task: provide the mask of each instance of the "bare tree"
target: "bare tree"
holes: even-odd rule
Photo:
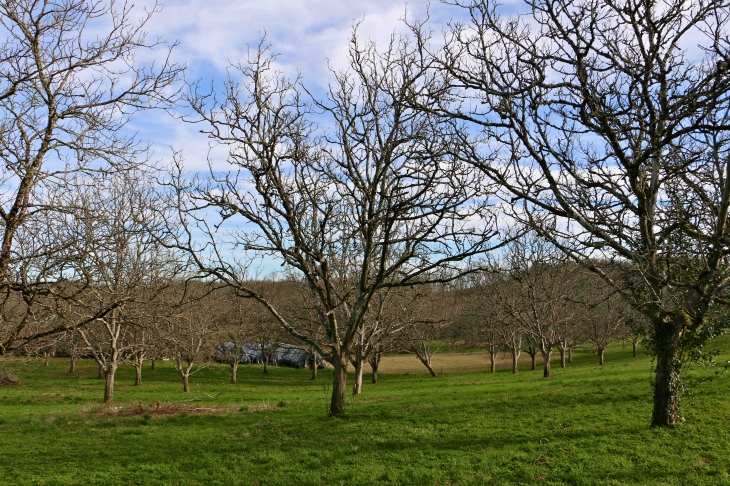
[[[162,39],[148,39],[142,28],[159,9],[157,5],[143,13],[140,21],[130,5],[120,8],[113,2],[77,0],[15,0],[0,3],[0,162],[0,312],[9,317],[1,307],[19,302],[11,295],[19,292],[28,311],[19,315],[12,325],[0,326],[0,354],[39,335],[48,335],[82,325],[87,321],[71,323],[59,320],[59,328],[37,328],[35,333],[29,332],[34,306],[42,297],[57,292],[59,280],[64,280],[64,261],[69,257],[65,239],[44,237],[44,232],[35,233],[36,243],[22,246],[18,238],[34,224],[41,226],[51,213],[65,211],[58,196],[77,190],[74,183],[80,173],[121,170],[144,161],[148,149],[125,129],[130,115],[141,110],[170,105],[175,96],[173,85],[183,68],[164,60],[158,65],[138,63],[136,58],[138,50],[168,48]],[[42,271],[25,272],[30,266]]]
[[[168,295],[171,312],[167,316],[163,325],[164,330],[161,337],[165,342],[165,350],[174,361],[176,369],[181,377],[185,394],[190,392],[190,376],[209,366],[210,359],[214,351],[215,340],[224,321],[223,309],[214,304],[222,302],[215,294],[216,288],[204,283],[193,282],[189,284],[180,284],[170,288]]]
[[[110,176],[105,174],[94,180],[93,187],[77,196],[77,208],[68,229],[74,236],[77,254],[81,256],[74,271],[83,279],[82,294],[76,297],[68,315],[76,315],[75,322],[88,321],[89,325],[77,330],[104,373],[106,381],[104,403],[111,403],[113,398],[115,374],[121,362],[139,354],[143,345],[139,340],[142,330],[151,320],[151,308],[171,283],[180,276],[183,267],[176,255],[165,247],[163,239],[169,228],[163,226],[164,220],[158,217],[158,203],[151,182],[151,175],[140,171],[128,171]]]
[[[246,63],[236,65],[221,100],[194,85],[188,99],[209,138],[229,147],[229,161],[236,169],[224,176],[212,169],[207,184],[189,186],[183,176],[176,179],[178,203],[186,208],[188,239],[179,243],[182,248],[194,247],[193,232],[208,234],[210,254],[203,254],[200,247],[193,252],[201,270],[262,303],[294,338],[309,345],[335,367],[330,415],[344,414],[348,358],[355,350],[374,298],[382,289],[453,280],[464,270],[459,262],[490,249],[495,224],[483,199],[489,192],[478,176],[455,156],[464,135],[456,123],[410,109],[408,102],[415,94],[430,89],[432,81],[419,66],[415,48],[404,39],[395,39],[380,53],[371,43],[364,46],[353,36],[349,47],[350,70],[336,72],[326,100],[307,102],[300,86],[273,70],[273,59],[262,46]],[[250,267],[223,256],[232,254],[242,261],[252,255],[271,255],[278,259],[305,283],[316,311],[319,333],[311,333],[295,319],[290,319],[266,295],[251,287],[241,269]],[[224,222],[240,218],[242,225],[230,232],[228,242],[208,225],[210,212],[194,212],[192,206],[217,209]],[[331,120],[331,130],[317,132],[311,113],[316,109]]]
[[[470,160],[503,186],[505,200],[520,204],[515,216],[529,223],[571,257],[601,275],[595,258],[617,258],[633,263],[636,287],[627,290],[606,274],[602,276],[652,322],[650,345],[656,357],[652,426],[675,425],[680,419],[679,398],[684,350],[698,350],[707,335],[705,317],[714,302],[726,300],[729,273],[727,240],[730,191],[728,143],[730,86],[729,3],[724,0],[670,0],[666,2],[538,0],[524,2],[529,15],[505,18],[492,0],[455,1],[468,12],[468,22],[454,23],[438,57],[445,87],[425,105],[430,110],[471,122],[482,129],[487,152],[505,155],[500,164],[480,158],[483,150],[475,147]]]

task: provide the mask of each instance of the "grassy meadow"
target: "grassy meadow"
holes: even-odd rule
[[[511,375],[506,359],[497,373],[489,374],[486,354],[438,355],[433,362],[445,375],[433,380],[413,356],[384,357],[379,383],[373,386],[366,374],[363,395],[349,399],[345,417],[333,419],[325,417],[331,371],[321,371],[313,382],[308,371],[272,367],[266,376],[260,366],[241,366],[238,385],[230,385],[228,367],[215,364],[191,377],[192,393],[184,395],[179,377],[170,362],[160,362],[154,372],[145,366],[142,386],[135,388],[133,367],[124,365],[118,372],[114,406],[102,407],[103,381],[98,379],[96,363],[82,359],[73,375],[68,374],[68,360],[57,358],[46,368],[40,360],[10,363],[21,384],[0,389],[0,484],[91,484],[110,485],[149,484],[192,485],[229,484],[442,484],[657,484],[730,484],[730,375],[695,369],[687,375],[696,383],[683,400],[686,422],[672,429],[649,429],[651,408],[650,359],[644,355],[632,359],[630,347],[618,344],[606,351],[606,366],[599,367],[595,356],[583,350],[575,353],[574,363],[563,369],[553,362],[554,379],[542,379],[542,370],[530,371],[526,360],[517,376]],[[730,339],[724,337],[711,344],[724,351],[719,361],[730,360]],[[216,400],[209,399],[225,389]]]

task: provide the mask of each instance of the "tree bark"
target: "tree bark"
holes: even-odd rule
[[[335,356],[334,362],[333,385],[332,394],[329,412],[329,416],[336,417],[345,413],[345,399],[347,375],[347,356]]]
[[[104,372],[103,368],[101,364],[98,364],[98,379],[102,379],[104,376]]]
[[[133,365],[135,369],[135,386],[141,386],[142,382],[142,375],[143,357],[141,352],[136,352]]]
[[[560,348],[559,346],[560,358],[560,364],[561,368],[566,368],[566,348],[561,346]]]
[[[513,349],[511,350],[512,362],[512,373],[514,374],[518,374],[518,360],[520,353],[521,352],[517,349]]]
[[[553,376],[551,373],[551,362],[550,364],[552,350],[544,350],[546,351],[541,351],[544,361],[544,378],[552,378]]]
[[[678,346],[682,328],[682,320],[685,315],[679,314],[666,316],[662,315],[655,317],[654,322],[655,345],[657,362],[654,386],[654,404],[651,425],[655,427],[676,425],[681,419],[679,398],[681,362],[678,357]]]
[[[114,388],[114,384],[116,368],[113,364],[110,364],[105,373],[105,382],[104,399],[104,403],[109,404],[113,403]]]
[[[73,356],[71,356],[70,361],[69,374],[73,374],[75,372],[75,368],[76,358]]]
[[[632,341],[632,355],[635,359],[637,356],[637,341],[633,340],[635,341]]]
[[[157,360],[153,359],[151,361],[151,370],[155,370],[156,368],[156,361]]]
[[[572,346],[568,348],[568,361],[569,363],[573,363],[573,359]]]
[[[496,348],[495,346],[490,346],[490,372],[495,374],[496,370],[496,357],[497,353]]]
[[[355,368],[355,374],[353,386],[353,395],[360,395],[362,392],[363,372],[364,364],[363,360],[360,358],[355,360],[354,366]]]
[[[604,364],[604,356],[605,348],[600,348],[598,349],[599,365],[603,366]]]
[[[44,366],[47,367],[49,366],[50,357],[50,353],[45,352],[44,355],[45,361]]]
[[[312,367],[311,365],[312,371],[311,376],[311,380],[316,380],[317,376],[317,353],[316,349],[312,349]]]
[[[186,373],[185,372],[182,376],[184,391],[185,393],[189,393],[190,391],[189,379],[189,375]]]
[[[438,378],[438,375],[433,368],[431,364],[431,360],[430,357],[423,357],[423,358],[419,356],[419,359],[427,368],[433,378]]]
[[[237,374],[238,364],[237,360],[233,360],[235,361],[231,364],[231,383],[236,385],[237,381]]]
[[[372,383],[377,385],[378,377],[378,370],[381,357],[381,353],[376,353],[368,360],[372,370]]]

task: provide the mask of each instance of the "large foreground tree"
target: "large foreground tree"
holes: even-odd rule
[[[496,4],[488,0],[454,1],[468,13],[468,21],[454,24],[437,56],[445,85],[422,104],[429,112],[471,122],[484,136],[482,145],[475,147],[468,160],[503,186],[505,200],[513,202],[516,217],[528,223],[569,256],[602,275],[652,321],[650,341],[656,358],[652,426],[675,425],[680,419],[681,371],[685,354],[715,333],[706,317],[714,304],[725,301],[730,273],[728,215],[730,200],[730,116],[730,46],[728,42],[730,3],[723,0],[525,0],[525,16],[502,17]],[[633,278],[617,280],[593,264],[601,258],[630,262]],[[499,165],[490,157],[496,151],[502,156]]]
[[[189,99],[203,130],[214,142],[227,145],[233,171],[224,174],[212,168],[208,180],[188,185],[183,178],[177,180],[178,204],[185,207],[188,239],[180,245],[190,249],[206,233],[209,253],[199,246],[194,253],[200,269],[262,303],[293,337],[310,346],[334,367],[334,382],[329,414],[336,416],[344,412],[348,360],[363,333],[363,324],[378,293],[388,288],[453,280],[463,271],[459,262],[488,250],[495,235],[493,221],[483,203],[488,192],[475,171],[456,157],[462,135],[457,124],[408,107],[410,98],[430,87],[433,80],[419,65],[416,48],[398,38],[380,53],[373,44],[361,45],[355,37],[350,45],[348,70],[335,72],[327,98],[309,102],[301,87],[274,70],[274,60],[264,48],[252,53],[250,61],[235,66],[220,98],[193,86]],[[319,332],[310,331],[311,320],[291,318],[266,293],[251,286],[239,263],[255,255],[275,258],[290,269],[297,282],[306,285]],[[227,226],[215,234],[209,209],[214,208]],[[320,132],[314,124],[315,116],[330,129]]]

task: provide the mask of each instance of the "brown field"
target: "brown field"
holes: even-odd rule
[[[437,373],[441,374],[489,371],[490,367],[489,354],[485,352],[467,352],[463,353],[440,353],[433,356],[432,364]],[[429,374],[426,368],[414,355],[404,354],[402,355],[391,355],[383,356],[378,373],[389,374]],[[509,354],[499,353],[497,360],[497,369],[511,368],[511,358]],[[519,360],[520,365],[529,365],[530,361],[529,355],[523,353]],[[369,372],[367,365],[364,372]]]

